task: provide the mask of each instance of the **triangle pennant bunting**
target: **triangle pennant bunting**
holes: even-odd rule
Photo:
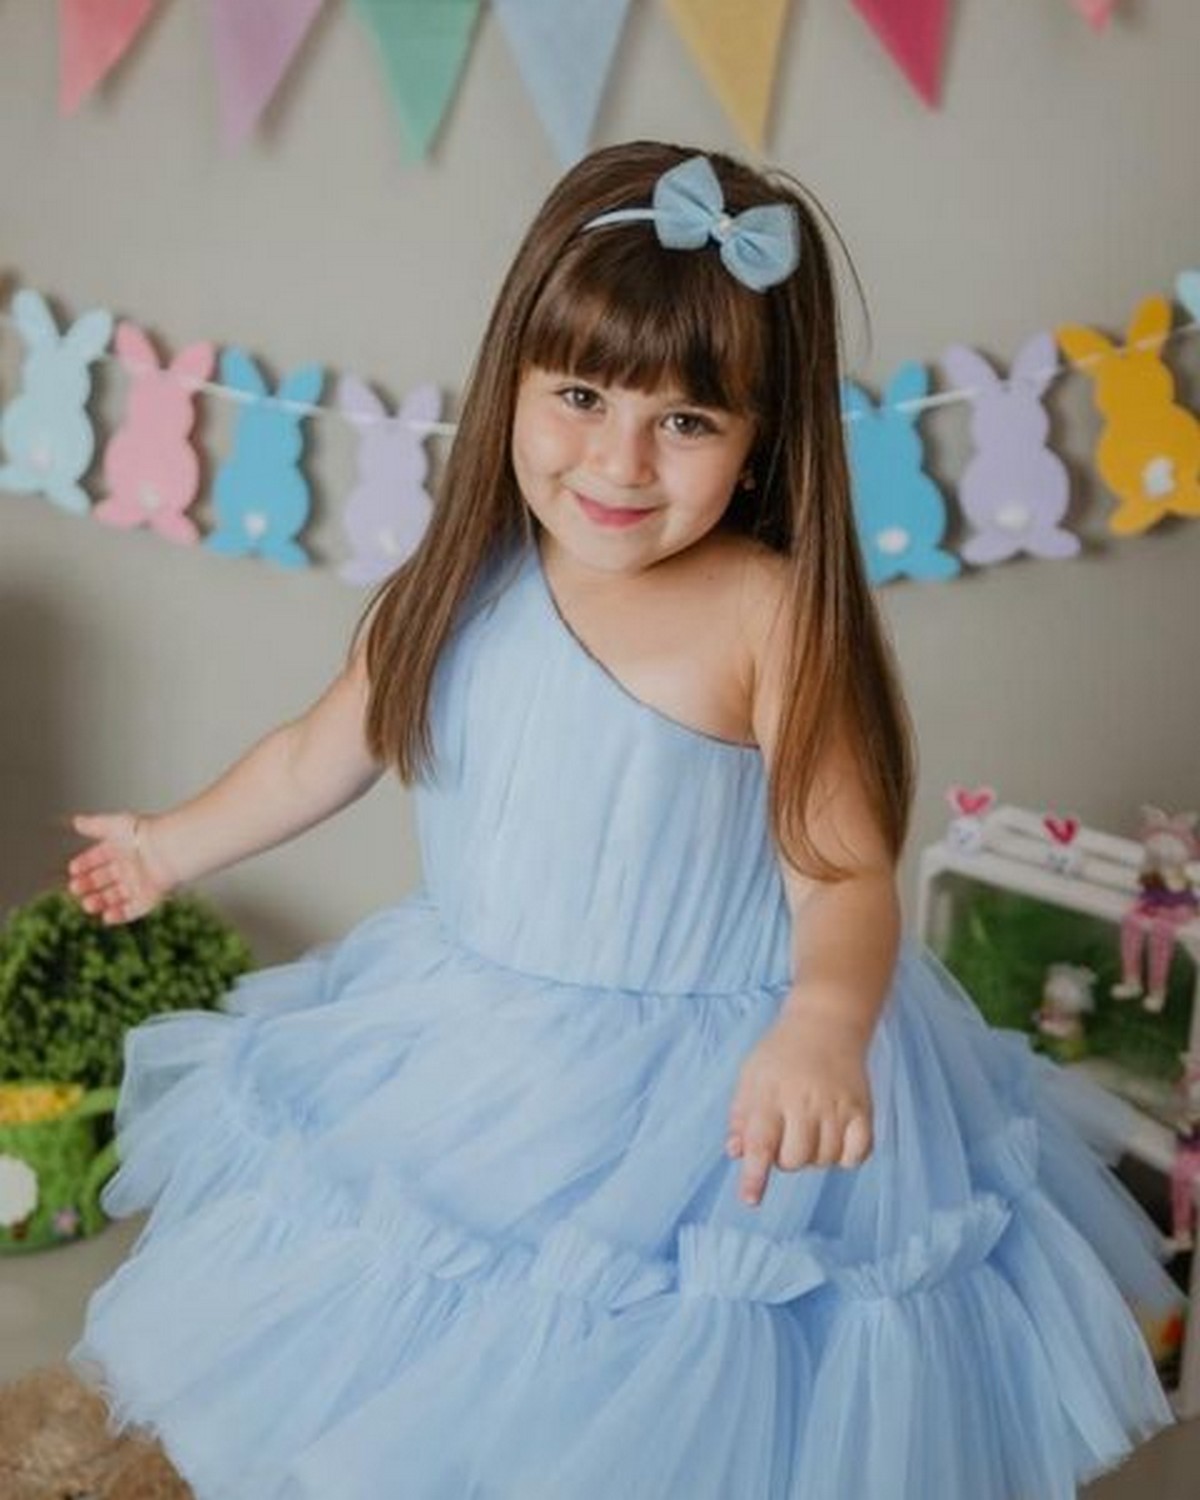
[[[324,0],[256,0],[252,6],[241,0],[209,0],[223,133],[228,145],[237,145],[250,134],[276,90],[319,13]]]
[[[667,9],[700,70],[743,140],[754,149],[761,150],[764,141],[780,42],[791,0],[756,0],[753,6],[734,6],[726,0],[667,0]]]
[[[60,0],[59,109],[64,117],[75,113],[94,89],[127,51],[153,11],[156,0]]]
[[[852,0],[856,7],[876,33],[894,60],[929,107],[936,107],[940,100],[942,67],[949,20],[950,0]]]
[[[358,9],[377,39],[394,100],[409,144],[417,157],[426,156],[456,89],[475,26],[481,0],[355,0]]]
[[[606,82],[612,66],[629,7],[629,0],[575,0],[567,7],[558,0],[493,0],[493,5],[536,110],[564,166],[586,153]]]

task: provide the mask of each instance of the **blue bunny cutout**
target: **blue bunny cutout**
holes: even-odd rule
[[[761,291],[786,279],[799,262],[799,237],[797,215],[793,205],[782,203],[755,205],[734,216],[726,211],[721,186],[709,159],[697,154],[661,175],[656,183],[651,207],[620,209],[601,214],[584,225],[587,230],[614,224],[645,220],[652,221],[661,244],[670,249],[698,249],[715,240],[722,261],[733,276],[752,290]]]
[[[857,528],[870,582],[875,586],[903,576],[921,580],[944,580],[960,574],[960,561],[939,546],[948,524],[943,494],[922,469],[923,446],[915,430],[916,412],[902,410],[899,403],[922,398],[928,391],[928,371],[911,361],[895,372],[879,409],[861,388],[849,381],[842,382],[842,406],[850,420],[846,424]]]
[[[91,390],[89,366],[105,351],[112,333],[112,314],[100,308],[84,314],[62,336],[46,302],[35,290],[23,289],[12,301],[14,319],[27,349],[22,367],[22,388],[0,416],[0,436],[8,461],[0,469],[0,489],[42,495],[71,514],[82,515],[90,510],[90,499],[80,482],[90,466],[95,446],[95,432],[86,407]]]
[[[313,364],[292,372],[278,385],[277,400],[268,399],[270,392],[256,364],[242,351],[233,347],[221,354],[221,380],[249,398],[240,410],[234,432],[233,449],[215,478],[214,505],[218,526],[203,544],[216,552],[237,556],[255,553],[282,566],[308,567],[311,558],[296,539],[307,521],[312,503],[308,486],[298,467],[303,445],[302,413],[288,410],[282,402],[315,403],[324,383],[324,369]]]

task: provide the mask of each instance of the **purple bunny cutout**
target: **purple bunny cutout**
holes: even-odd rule
[[[375,584],[397,568],[417,549],[432,512],[432,502],[424,484],[429,468],[421,425],[439,420],[441,397],[433,386],[422,386],[411,392],[393,418],[382,402],[363,382],[348,374],[338,382],[338,407],[359,426],[358,479],[346,503],[343,525],[353,553],[339,568],[341,579],[353,584]]]
[[[985,358],[966,346],[949,347],[940,361],[954,383],[968,390],[972,406],[970,429],[976,449],[958,484],[959,503],[973,530],[958,551],[973,565],[993,564],[1023,553],[1056,560],[1078,555],[1081,541],[1061,525],[1070,504],[1070,477],[1065,463],[1045,446],[1051,424],[1041,398],[1058,370],[1055,340],[1049,333],[1038,333],[1028,340],[1015,358],[1007,383],[1000,378]]]

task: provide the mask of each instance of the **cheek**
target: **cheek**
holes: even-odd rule
[[[567,465],[570,460],[570,445],[565,434],[556,423],[544,419],[536,422],[515,423],[512,447],[514,466],[520,471],[553,471]]]

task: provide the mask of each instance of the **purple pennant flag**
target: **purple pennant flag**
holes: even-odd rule
[[[237,146],[250,134],[316,18],[325,0],[224,0],[209,0],[224,134],[227,145]]]
[[[559,0],[493,0],[493,7],[504,30],[536,110],[564,166],[578,159],[586,150],[629,7],[629,0],[577,0],[566,6]]]

